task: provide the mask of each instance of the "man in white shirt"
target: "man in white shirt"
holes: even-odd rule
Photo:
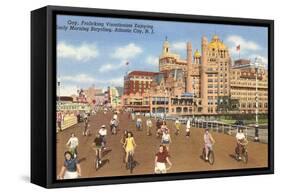
[[[104,149],[106,142],[106,140],[107,130],[105,125],[102,125],[100,131],[99,129],[99,133],[102,139],[102,142],[103,146],[102,146]]]
[[[78,153],[77,154],[77,149],[79,142],[78,138],[76,137],[74,133],[72,133],[71,136],[66,144],[69,148],[69,150],[73,156],[75,158],[76,158]]]

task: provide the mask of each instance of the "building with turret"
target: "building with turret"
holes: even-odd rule
[[[259,113],[267,113],[267,69],[263,66],[256,66],[248,60],[241,59],[236,61],[233,66],[231,58],[228,48],[218,36],[215,34],[209,42],[206,36],[201,38],[201,49],[195,48],[193,53],[192,42],[186,43],[186,53],[187,55],[185,59],[181,59],[179,55],[171,51],[167,37],[163,43],[162,52],[159,58],[159,72],[151,74],[152,78],[150,84],[150,88],[143,93],[142,96],[146,96],[146,106],[149,98],[149,112],[156,113],[165,113],[171,115],[209,115],[231,113],[254,113],[256,109],[257,98],[258,100]],[[141,101],[141,95],[137,99]]]

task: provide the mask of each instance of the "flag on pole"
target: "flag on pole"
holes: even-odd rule
[[[128,60],[126,63],[127,67],[129,64]]]
[[[238,51],[239,57],[240,60],[240,44],[236,46],[236,51]]]

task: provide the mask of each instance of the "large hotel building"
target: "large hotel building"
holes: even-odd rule
[[[123,106],[136,111],[158,113],[166,113],[170,115],[209,115],[231,113],[255,113],[257,104],[259,113],[267,113],[268,103],[268,74],[267,70],[264,66],[251,63],[251,61],[242,59],[232,62],[228,47],[221,41],[217,35],[214,35],[209,43],[206,37],[202,37],[201,44],[201,52],[197,49],[193,52],[192,43],[187,43],[186,51],[187,55],[186,59],[181,59],[179,55],[171,52],[168,40],[164,41],[161,55],[159,58],[159,72],[153,72],[134,71],[125,76],[124,81],[124,94],[122,97]]]

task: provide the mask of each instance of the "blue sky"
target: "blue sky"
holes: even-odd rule
[[[69,26],[68,22],[73,21],[77,22],[81,25],[81,21],[101,22],[104,23],[108,22],[112,23],[153,25],[154,34],[142,34],[122,32],[92,32],[64,30],[57,30],[57,64],[58,76],[62,84],[61,95],[69,95],[75,92],[77,88],[83,88],[88,87],[94,84],[97,88],[101,88],[105,89],[108,85],[117,86],[123,86],[123,77],[127,71],[135,70],[158,71],[158,66],[157,61],[161,53],[163,41],[167,35],[172,52],[179,53],[182,59],[186,59],[186,42],[191,41],[194,51],[201,48],[201,38],[204,34],[210,42],[213,35],[217,34],[220,38],[229,48],[233,59],[237,59],[238,54],[235,50],[236,46],[240,44],[241,48],[240,54],[242,58],[247,58],[252,59],[259,56],[267,66],[267,28],[263,27],[255,27],[231,25],[200,24],[196,23],[176,22],[127,19],[119,19],[100,17],[70,16],[63,16],[61,15],[57,17],[57,26]],[[129,66],[125,65],[128,60]]]

